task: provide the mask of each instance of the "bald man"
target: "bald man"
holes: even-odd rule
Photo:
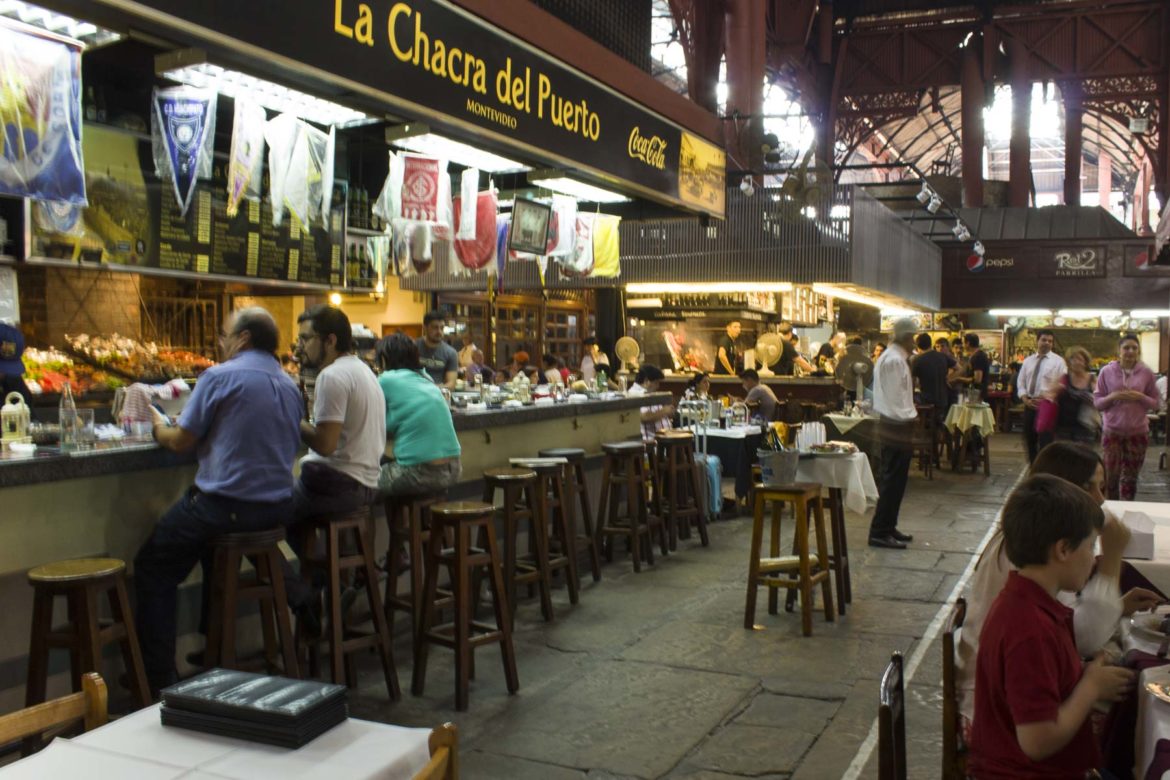
[[[286,523],[293,509],[293,466],[300,444],[300,424],[304,409],[302,395],[276,358],[280,333],[271,315],[260,307],[242,309],[230,317],[220,337],[222,363],[203,372],[176,426],[157,412],[152,434],[161,447],[177,452],[197,451],[198,467],[194,486],[164,514],[135,558],[138,632],[151,695],[178,680],[175,662],[177,589],[198,562],[204,562],[204,598],[201,629],[205,634],[208,590],[211,570],[210,541],[220,534],[266,530]]]

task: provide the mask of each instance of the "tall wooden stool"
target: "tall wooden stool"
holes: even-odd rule
[[[668,555],[668,541],[663,522],[659,516],[648,511],[647,499],[646,447],[642,440],[602,443],[603,465],[597,534],[599,550],[603,541],[607,562],[613,562],[613,537],[623,537],[628,540],[635,572],[640,572],[643,553],[649,565],[654,563],[651,532],[657,532],[663,556]],[[625,506],[622,512],[623,499]]]
[[[435,609],[423,608],[422,629],[416,640],[412,693],[420,697],[424,691],[428,650],[430,642],[452,648],[455,654],[456,678],[456,708],[463,712],[468,708],[473,649],[488,643],[500,643],[508,692],[514,694],[519,687],[509,616],[494,526],[494,507],[486,502],[443,502],[432,507],[432,532],[428,545],[424,597],[426,605],[434,603],[437,594],[438,572],[441,566],[453,566],[454,620],[451,624],[433,625]],[[486,569],[493,600],[495,626],[474,621],[472,613],[474,596],[472,586],[475,574],[479,569]],[[453,531],[454,549],[443,550],[444,529]],[[477,532],[480,546],[472,547],[472,531]]]
[[[834,622],[834,611],[820,483],[796,483],[785,487],[767,487],[759,483],[753,487],[753,524],[744,623],[746,629],[754,628],[757,592],[761,585],[769,588],[769,614],[778,614],[778,588],[799,589],[801,596],[802,630],[805,637],[812,633],[812,589],[817,583],[821,584],[826,622]],[[795,517],[794,540],[796,555],[780,556],[781,513],[785,502],[793,506]],[[765,504],[772,502],[770,556],[761,558],[765,518]],[[814,509],[817,550],[815,561],[810,556],[808,540],[808,517],[810,508]],[[796,572],[796,579],[780,576]]]
[[[312,533],[324,535],[324,557],[310,554],[302,558],[302,574],[311,579],[315,570],[326,573],[328,636],[332,682],[356,687],[356,670],[352,662],[352,655],[367,648],[374,648],[379,655],[390,699],[397,702],[401,695],[392,649],[389,625],[378,588],[378,572],[374,558],[371,509],[367,506],[345,513],[310,518]],[[359,579],[363,578],[374,630],[369,633],[346,632],[341,597],[343,580],[355,575]],[[357,550],[356,554],[345,554],[342,545],[348,541]],[[318,549],[318,545],[305,545],[304,550]]]
[[[431,506],[446,500],[446,491],[428,494],[392,496],[384,500],[385,515],[389,533],[389,539],[385,567],[388,574],[385,587],[384,603],[388,619],[392,621],[395,609],[409,614],[413,631],[417,634],[420,622],[424,573],[425,546],[429,538],[430,516]],[[411,590],[405,593],[398,593],[400,576],[408,567],[410,572]],[[407,552],[408,559],[405,567],[399,555],[404,548]]]
[[[829,487],[828,491],[830,522],[830,532],[832,547],[829,564],[834,574],[837,596],[838,613],[843,616],[846,612],[846,604],[852,604],[851,577],[846,529],[843,488]]]
[[[677,538],[690,538],[690,529],[692,522],[697,526],[702,546],[709,546],[709,540],[706,519],[699,502],[699,487],[696,481],[696,467],[694,457],[694,435],[687,431],[666,431],[656,434],[655,439],[658,456],[655,477],[655,497],[659,512],[668,530],[670,550],[677,548]]]
[[[117,558],[83,558],[50,563],[30,569],[27,576],[34,593],[26,698],[26,707],[46,701],[49,649],[67,649],[70,654],[70,671],[73,690],[80,692],[84,673],[101,671],[101,647],[112,642],[119,642],[135,700],[142,708],[152,703],[126,587],[125,563]],[[64,596],[67,602],[68,624],[55,630],[52,625],[54,598]],[[113,619],[111,623],[103,626],[98,615],[98,599],[103,593],[107,596]]]
[[[569,501],[579,503],[581,526],[574,525],[577,550],[586,549],[589,555],[593,581],[599,583],[601,576],[600,555],[597,547],[593,516],[585,473],[586,450],[579,448],[552,448],[539,451],[539,457],[563,457],[570,463],[569,468],[566,473],[566,483]]]
[[[292,632],[279,544],[285,537],[284,528],[278,527],[266,531],[223,534],[212,540],[214,559],[211,583],[205,665],[209,667],[240,668],[236,653],[236,627],[240,602],[254,601],[259,602],[266,664],[275,668],[277,635],[279,639],[284,676],[299,678],[300,674]],[[240,569],[243,559],[251,560],[255,569],[255,577],[241,580]]]
[[[504,574],[510,611],[510,626],[514,626],[515,613],[517,609],[517,584],[536,584],[539,590],[542,615],[545,621],[553,621],[554,615],[551,594],[547,525],[541,521],[537,488],[537,473],[531,469],[517,468],[497,468],[484,471],[484,503],[493,504],[496,490],[502,491],[504,500],[502,508],[505,547]],[[517,541],[522,521],[528,523],[530,555],[520,556]]]
[[[563,569],[571,605],[579,602],[579,575],[577,567],[576,543],[573,504],[566,489],[565,474],[569,467],[567,463],[534,462],[517,464],[535,471],[537,476],[536,489],[538,515],[547,532],[550,578],[552,573]]]

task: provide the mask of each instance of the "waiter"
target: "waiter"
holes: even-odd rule
[[[739,360],[738,338],[741,332],[741,321],[735,320],[726,325],[726,335],[720,340],[713,373],[717,375],[724,375],[737,376],[737,364]]]
[[[1062,357],[1052,352],[1054,344],[1054,333],[1050,330],[1044,329],[1036,332],[1036,352],[1024,360],[1018,374],[1016,383],[1019,396],[1025,407],[1024,414],[1024,432],[1029,463],[1035,460],[1039,447],[1039,437],[1035,425],[1039,402],[1068,372],[1067,365]]]
[[[898,516],[906,487],[913,453],[912,445],[914,425],[917,415],[913,397],[913,381],[908,359],[914,346],[915,324],[909,317],[895,320],[893,338],[889,347],[882,353],[874,367],[874,409],[880,416],[879,429],[881,467],[878,502],[871,522],[869,546],[903,550],[914,537],[897,531]]]

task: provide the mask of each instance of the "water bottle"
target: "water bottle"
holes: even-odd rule
[[[605,393],[608,388],[607,376],[605,371],[603,370],[597,373],[597,393]]]
[[[63,451],[71,451],[76,449],[78,442],[77,419],[77,409],[70,383],[66,382],[63,387],[59,407],[60,445]]]

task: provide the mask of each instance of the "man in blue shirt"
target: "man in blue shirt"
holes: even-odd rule
[[[210,541],[222,533],[262,531],[286,523],[292,510],[293,484],[292,468],[300,443],[300,424],[304,409],[302,395],[275,357],[279,335],[276,323],[268,311],[255,306],[235,312],[221,337],[222,363],[204,372],[175,427],[158,412],[152,434],[161,446],[176,452],[196,451],[199,464],[194,486],[164,514],[135,558],[135,585],[138,603],[137,624],[148,681],[153,693],[177,681],[175,661],[177,589],[198,562],[203,562],[204,578],[201,628],[205,633],[211,569]]]

